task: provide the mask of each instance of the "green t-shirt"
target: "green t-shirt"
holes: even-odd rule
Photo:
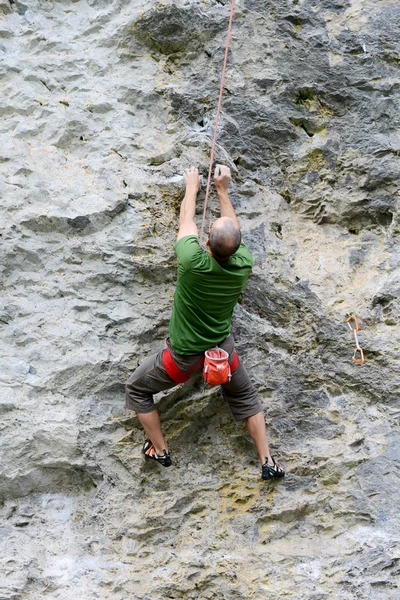
[[[246,246],[242,243],[236,253],[228,261],[218,262],[209,253],[201,249],[197,235],[189,235],[182,238],[175,244],[174,249],[178,258],[178,279],[174,297],[174,304],[169,326],[169,332],[171,344],[174,351],[179,354],[194,354],[212,347],[229,335],[231,328],[232,313],[240,294],[245,286],[253,264],[253,258]]]

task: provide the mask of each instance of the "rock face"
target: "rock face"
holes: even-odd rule
[[[237,0],[216,156],[233,170],[232,198],[257,265],[233,319],[238,349],[261,394],[274,453],[288,470],[286,480],[275,486],[262,482],[254,448],[243,426],[235,424],[216,390],[203,391],[199,382],[189,382],[158,398],[164,430],[173,453],[174,466],[167,470],[143,461],[139,448],[144,436],[134,415],[124,413],[124,380],[141,359],[159,348],[167,334],[176,270],[173,248],[185,169],[194,163],[206,178],[229,10],[228,0],[149,0],[0,1],[2,95],[0,99],[1,167],[2,171],[0,348],[1,476],[0,599],[217,599],[388,600],[399,598],[399,340],[400,294],[399,213],[400,11],[397,0]],[[347,313],[357,314],[366,361],[362,367],[351,362],[354,340],[346,324]],[[218,215],[216,199],[211,197],[209,216]]]

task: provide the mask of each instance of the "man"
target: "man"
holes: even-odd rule
[[[153,394],[174,387],[179,379],[173,373],[179,373],[188,379],[202,372],[204,350],[217,346],[228,352],[233,371],[231,380],[222,386],[222,391],[236,420],[245,420],[248,431],[256,446],[262,467],[262,479],[271,479],[284,476],[284,472],[271,456],[268,444],[265,422],[259,397],[242,363],[235,360],[234,341],[230,331],[233,310],[250,274],[253,263],[252,255],[242,242],[239,223],[228,194],[228,188],[231,178],[230,168],[217,164],[214,175],[214,180],[220,204],[221,217],[212,224],[207,243],[207,252],[201,249],[198,238],[198,230],[194,221],[196,200],[200,184],[198,168],[191,168],[184,173],[186,192],[181,205],[178,237],[174,248],[178,258],[178,277],[169,329],[170,335],[167,348],[148,358],[130,375],[126,388],[126,404],[128,409],[135,411],[149,439],[143,444],[143,453],[166,467],[171,465],[170,453],[161,430],[159,416],[153,401]],[[172,359],[172,370],[167,366],[166,355]]]

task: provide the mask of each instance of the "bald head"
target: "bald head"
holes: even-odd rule
[[[213,223],[209,236],[209,246],[213,256],[218,260],[226,260],[238,250],[241,242],[241,234],[240,229],[233,220],[228,217],[221,217]]]

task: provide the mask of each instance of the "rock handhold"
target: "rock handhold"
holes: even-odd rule
[[[152,50],[164,55],[181,53],[199,48],[204,42],[208,41],[227,26],[226,19],[219,17],[215,11],[207,13],[202,12],[195,7],[181,8],[173,4],[169,6],[159,5],[149,11],[132,24],[131,30],[134,37]]]

